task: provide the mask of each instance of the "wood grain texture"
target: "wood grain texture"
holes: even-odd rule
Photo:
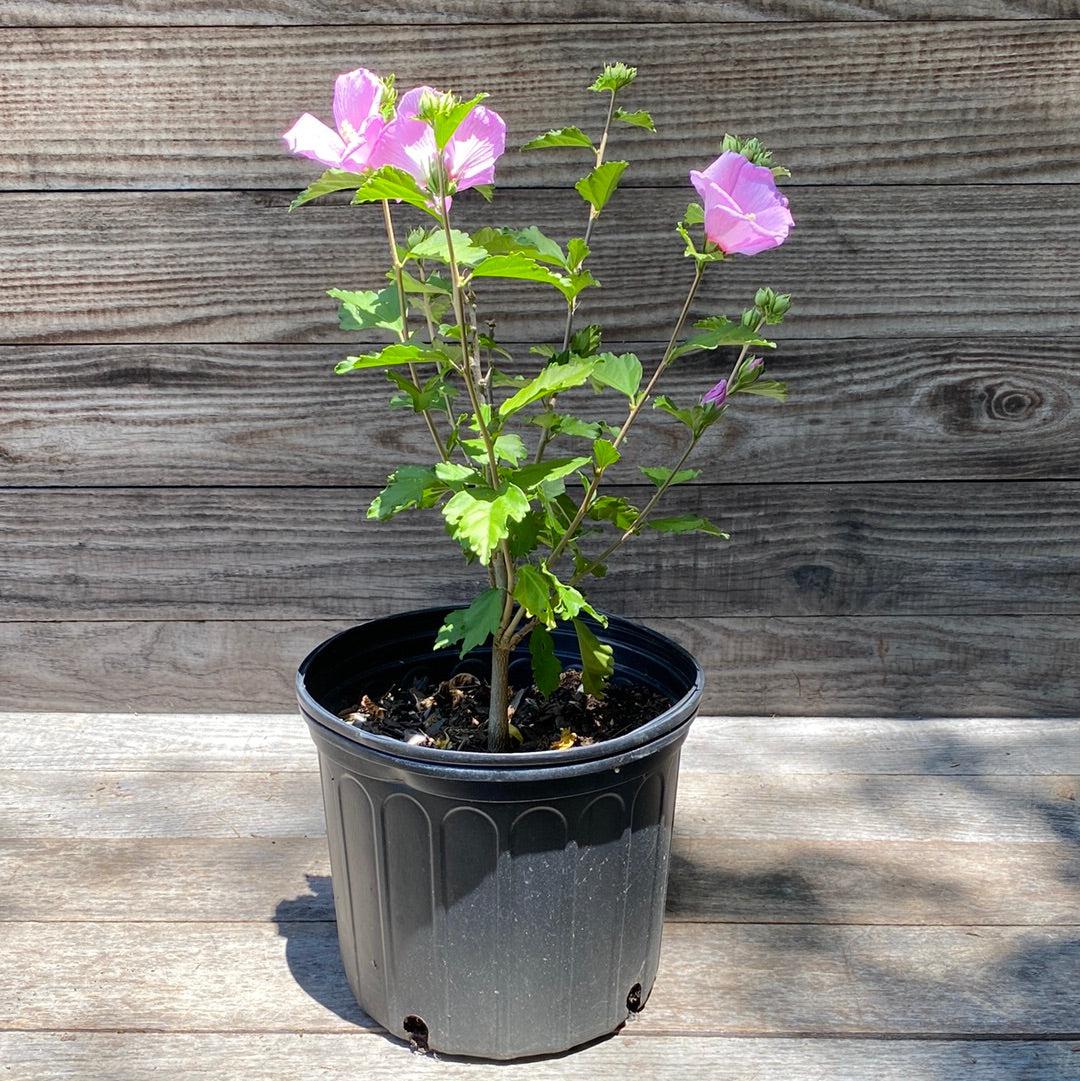
[[[807,1035],[819,1033],[898,1036],[1077,1036],[1080,994],[1074,971],[1080,946],[1076,928],[961,928],[845,927],[675,923],[666,929],[660,972],[649,1006],[635,1023],[634,1034]],[[372,1025],[353,1002],[341,971],[335,927],[329,923],[285,921],[275,924],[45,923],[4,925],[5,950],[0,953],[0,1027],[36,1031],[61,1029],[150,1031],[349,1032]]]
[[[1033,482],[1020,485],[986,484],[744,485],[673,488],[667,513],[702,513],[732,532],[732,542],[688,533],[677,540],[650,531],[619,551],[618,571],[589,587],[600,607],[626,616],[1024,614],[1080,615],[1080,503],[1075,482]],[[115,489],[87,491],[0,491],[0,525],[7,539],[3,608],[8,619],[66,619],[365,618],[444,601],[455,604],[476,594],[478,574],[451,557],[438,516],[403,513],[387,524],[360,521],[373,489]],[[651,489],[638,486],[621,490],[639,505]],[[647,596],[638,587],[643,579],[656,584]]]
[[[718,838],[791,841],[943,841],[977,843],[1080,843],[1080,776],[964,777],[869,775],[719,775],[689,771],[681,778],[675,831],[682,838],[709,841]],[[106,771],[86,772],[2,770],[0,774],[9,803],[0,812],[0,839],[164,837],[317,837],[325,832],[318,774],[251,771],[239,773]]]
[[[287,215],[287,192],[158,192],[0,195],[0,271],[7,285],[0,297],[1,340],[7,343],[138,341],[352,341],[338,330],[327,286],[366,287],[381,280],[387,258],[367,208],[314,204]],[[706,282],[697,315],[741,310],[763,280],[796,296],[789,332],[802,338],[1027,335],[1075,334],[1080,292],[1080,189],[1069,185],[808,188],[792,194],[798,241],[755,259],[732,262]],[[686,208],[685,191],[625,191],[598,222],[594,237],[596,273],[605,286],[583,301],[582,319],[605,321],[610,340],[665,340],[688,285],[688,267],[671,225]],[[483,304],[505,341],[538,340],[562,332],[553,290],[501,285],[491,287]],[[536,224],[562,238],[579,197],[574,193],[522,189],[500,195],[498,219]],[[491,218],[486,206],[462,199],[460,224],[473,226]]]
[[[1063,1081],[1075,1065],[1075,1048],[1066,1042],[1028,1040],[1012,1042],[745,1038],[645,1036],[636,1025],[630,1032],[576,1051],[570,1064],[562,1057],[529,1061],[499,1068],[501,1074],[525,1081],[564,1081],[570,1068],[598,1081],[623,1081],[629,1069],[643,1077],[692,1081],[745,1081],[749,1078],[798,1077],[800,1081],[854,1081],[871,1075],[879,1081],[935,1081],[962,1077],[967,1081]],[[361,1033],[310,1034],[118,1033],[0,1032],[0,1057],[19,1081],[142,1081],[167,1062],[171,1081],[274,1081],[290,1076],[394,1077],[406,1081],[437,1076],[442,1081],[470,1081],[495,1075],[495,1067],[451,1059],[428,1060],[390,1039],[369,1038]]]
[[[677,638],[699,658],[707,673],[703,709],[734,714],[842,715],[1075,716],[1080,691],[1076,617],[889,617],[716,617],[648,619],[652,626]],[[355,621],[260,621],[53,621],[0,623],[0,672],[4,678],[6,707],[33,710],[239,711],[292,710],[295,705],[293,679],[297,664],[316,644]]]
[[[1080,774],[1080,721],[1069,719],[932,718],[926,719],[807,717],[705,717],[696,718],[681,752],[683,772],[724,774],[993,776]],[[296,710],[287,713],[249,714],[0,713],[0,758],[7,769],[55,771],[57,742],[79,745],[79,755],[64,765],[67,771],[242,772],[247,770],[309,773],[316,769],[316,750]]]
[[[333,376],[334,346],[111,345],[0,347],[0,485],[335,485],[381,483],[390,470],[421,451],[422,426],[388,422],[383,408],[368,408],[379,381]],[[792,393],[784,408],[744,396],[703,444],[694,459],[704,479],[819,481],[1079,478],[1080,474],[1080,338],[1052,337],[1031,340],[1016,338],[785,341],[769,362],[770,372],[787,381]],[[674,461],[683,430],[669,418],[646,409],[634,432],[634,458],[644,462]],[[672,368],[661,386],[677,401],[690,401],[714,381],[727,356],[688,357]],[[575,397],[593,413],[621,423],[625,410],[608,395],[593,399],[586,391]],[[613,352],[631,349],[653,364],[662,348],[654,343],[608,343]],[[612,481],[640,480],[635,468],[621,463],[608,473]],[[520,357],[521,370],[536,369]]]
[[[279,137],[302,111],[327,114],[334,75],[362,63],[378,71],[395,71],[402,87],[423,83],[486,90],[508,124],[510,146],[515,149],[537,133],[572,122],[600,134],[605,103],[585,90],[605,56],[617,56],[639,65],[639,78],[627,99],[654,112],[657,135],[617,126],[610,154],[634,161],[625,183],[677,187],[686,199],[686,173],[716,156],[722,131],[756,132],[794,172],[793,183],[1059,182],[1080,180],[1080,25],[1067,22],[864,24],[774,26],[766,35],[756,25],[660,24],[651,12],[645,47],[640,26],[599,25],[580,35],[519,20],[458,28],[451,39],[441,29],[397,22],[366,36],[361,57],[354,39],[334,27],[128,30],[0,30],[0,46],[10,57],[0,95],[0,112],[9,117],[0,174],[2,188],[301,188],[315,172],[312,163],[286,155]],[[508,155],[499,162],[500,185],[572,184],[586,166],[580,150]],[[759,62],[766,58],[782,78],[760,79]],[[719,50],[744,58],[742,64],[715,63]],[[1041,79],[1030,79],[1030,63],[1037,61]]]
[[[908,20],[919,21],[981,19],[1070,19],[1080,15],[1075,0],[768,0],[512,0],[380,0],[359,6],[347,0],[232,0],[211,3],[206,0],[88,0],[4,0],[0,5],[0,26],[73,26],[306,25],[385,26],[410,21],[416,24],[527,23],[552,24],[602,22],[638,24],[651,21],[700,23],[829,20]]]
[[[1006,926],[1080,925],[1080,856],[1069,842],[1010,842],[797,840],[739,839],[724,835],[725,824],[716,815],[711,836],[675,835],[667,907],[668,920],[688,922],[893,925]],[[290,921],[334,920],[326,843],[322,837],[119,838],[61,838],[0,841],[0,870],[7,886],[0,904],[1,921],[190,922],[272,921],[278,901],[287,899]]]

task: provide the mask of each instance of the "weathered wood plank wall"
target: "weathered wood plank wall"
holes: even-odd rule
[[[383,263],[380,246],[349,207],[317,205],[289,218],[283,208],[313,170],[281,153],[277,136],[302,109],[325,113],[333,74],[361,63],[415,80],[487,88],[511,125],[511,145],[556,123],[589,121],[586,73],[613,56],[640,65],[635,100],[654,111],[660,134],[618,133],[633,169],[595,236],[603,288],[589,308],[644,354],[655,352],[686,272],[669,225],[689,197],[684,174],[714,153],[722,130],[757,131],[795,171],[791,194],[799,225],[789,246],[721,274],[701,310],[737,309],[748,288],[764,279],[798,298],[775,367],[794,387],[790,405],[742,408],[702,456],[703,476],[678,498],[732,525],[731,546],[641,544],[598,595],[611,610],[646,618],[694,647],[710,667],[709,709],[734,713],[1023,715],[1075,713],[1080,686],[1080,325],[1080,4],[1075,0],[692,0],[395,2],[0,0],[0,523],[0,667],[7,709],[287,709],[293,662],[326,631],[410,604],[463,598],[469,584],[432,523],[364,527],[358,512],[387,469],[411,456],[410,434],[364,411],[366,384],[329,375],[344,340],[322,293],[327,285],[368,285]],[[511,151],[500,168],[499,213],[565,234],[579,211],[570,159],[555,153],[522,162]],[[534,291],[492,290],[507,338],[541,337],[554,326]],[[674,376],[673,391],[688,396],[709,380],[708,361],[691,360]],[[671,431],[650,419],[642,444],[670,447]],[[487,210],[462,200],[462,218],[480,222]]]

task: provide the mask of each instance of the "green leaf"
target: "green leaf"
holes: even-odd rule
[[[581,357],[590,357],[596,355],[601,346],[602,330],[598,324],[590,324],[575,331],[571,336],[569,344],[569,351]]]
[[[533,402],[554,393],[558,393],[586,383],[593,369],[594,362],[590,359],[574,361],[566,364],[553,363],[548,365],[533,379],[527,383],[510,398],[503,402],[499,409],[500,417],[505,418],[512,415]]]
[[[717,316],[698,321],[694,326],[700,329],[690,335],[686,341],[678,345],[671,355],[671,360],[693,352],[716,349],[722,346],[739,345],[748,345],[756,347],[774,348],[776,343],[760,337],[755,327],[734,322],[724,316]]]
[[[576,632],[582,664],[582,683],[586,692],[598,698],[602,698],[607,684],[614,672],[614,656],[613,649],[609,644],[601,642],[589,627],[582,620],[574,619],[573,624]]]
[[[521,489],[512,484],[505,484],[498,492],[488,488],[464,489],[458,492],[444,505],[442,512],[453,537],[484,564],[490,562],[492,552],[509,534],[508,525],[509,521],[521,521],[529,511],[529,501]]]
[[[528,615],[537,619],[547,627],[554,627],[555,621],[551,596],[551,585],[547,576],[538,568],[530,564],[524,564],[517,568],[513,596],[525,609]]]
[[[406,254],[406,259],[433,259],[448,265],[450,261],[448,243],[445,230],[436,229],[431,231],[425,238],[410,248]],[[451,228],[451,234],[455,258],[458,264],[472,266],[480,262],[488,256],[486,248],[477,244],[466,232]]]
[[[747,393],[774,399],[782,402],[787,400],[787,387],[784,383],[773,380],[759,380],[753,384],[739,388],[739,393]]]
[[[639,127],[655,133],[656,129],[651,115],[646,110],[640,110],[631,112],[617,106],[614,115],[615,119],[631,125]]]
[[[375,328],[398,332],[401,325],[400,305],[396,287],[388,287],[378,292],[331,289],[327,291],[329,296],[340,301],[338,315],[340,329],[348,331],[365,330]]]
[[[650,528],[659,532],[676,533],[699,532],[725,539],[730,539],[730,535],[706,519],[698,515],[688,513],[664,518],[657,518],[647,521],[646,525]]]
[[[566,266],[570,269],[577,269],[584,261],[590,253],[590,248],[583,238],[574,237],[567,240],[567,255]]]
[[[435,363],[444,362],[450,359],[442,349],[409,343],[394,343],[383,348],[380,352],[347,357],[335,366],[335,373],[344,374],[352,371],[413,363]]]
[[[444,149],[460,125],[476,106],[490,95],[481,93],[466,101],[459,102],[452,94],[434,92],[422,95],[417,116],[426,122],[432,128],[437,146],[440,150]]]
[[[575,184],[575,188],[586,202],[592,207],[594,216],[599,214],[614,192],[624,171],[629,163],[625,161],[609,161],[602,164]]]
[[[449,296],[452,291],[451,283],[446,279],[434,274],[429,275],[422,281],[410,275],[406,270],[402,274],[403,285],[406,292],[411,293],[423,294],[429,296]]]
[[[481,477],[476,469],[459,463],[446,461],[437,463],[434,468],[435,475],[446,484],[458,487],[467,480],[480,481]]]
[[[401,511],[422,506],[425,498],[425,491],[437,478],[434,470],[417,466],[400,466],[389,476],[387,486],[374,498],[367,511],[367,518],[383,521],[392,517]]]
[[[576,417],[565,414],[549,412],[533,418],[531,422],[541,427],[550,428],[552,436],[564,436],[582,438],[593,441],[603,433],[614,436],[618,429],[613,426],[598,422],[588,422]]]
[[[534,138],[522,146],[521,151],[545,148],[570,147],[584,147],[596,151],[590,138],[576,126],[569,126],[564,128],[551,130]]]
[[[688,206],[683,218],[683,223],[687,225],[695,225],[704,223],[704,210],[701,204],[692,201]]]
[[[636,77],[637,69],[629,66],[622,62],[616,62],[606,65],[602,72],[588,89],[597,92],[609,91],[614,93],[633,82]]]
[[[510,477],[511,482],[528,491],[540,484],[563,478],[591,463],[587,456],[546,460],[517,469]]]
[[[473,268],[470,278],[497,278],[536,281],[551,285],[562,290],[570,286],[571,282],[565,276],[558,274],[532,257],[519,252],[509,254],[489,256]]]
[[[654,407],[667,413],[685,425],[691,432],[695,439],[700,438],[704,431],[719,419],[723,411],[711,406],[705,406],[697,404],[688,408],[679,408],[668,396],[658,395],[654,402]]]
[[[367,175],[334,168],[327,170],[316,180],[294,198],[288,208],[290,212],[315,199],[337,191],[355,189],[363,185],[367,179]]]
[[[643,374],[642,365],[638,357],[632,353],[617,355],[610,353],[601,353],[592,373],[592,380],[619,391],[632,400],[637,393]]]
[[[640,510],[623,497],[607,495],[595,498],[587,513],[591,519],[599,521],[610,521],[617,529],[625,531],[634,525],[640,514]]]
[[[385,166],[364,176],[362,184],[357,190],[352,202],[356,204],[386,200],[400,200],[416,207],[438,218],[440,214],[430,205],[431,197],[421,189],[414,178],[404,171],[392,166]]]
[[[596,464],[597,471],[601,472],[619,461],[622,456],[613,443],[605,439],[600,438],[595,440],[593,444],[593,458]]]
[[[520,436],[514,433],[497,435],[492,441],[496,458],[516,468],[523,459],[528,456],[528,451]],[[474,461],[487,462],[487,450],[482,438],[460,439],[460,444]]]
[[[473,242],[485,248],[490,255],[522,254],[540,262],[545,262],[562,267],[566,264],[566,257],[557,242],[546,236],[536,225],[522,229],[485,227],[475,232],[472,237]]]
[[[437,374],[426,381],[418,388],[409,377],[404,376],[396,371],[388,369],[385,374],[388,380],[395,384],[402,393],[393,397],[390,402],[391,408],[408,408],[417,413],[444,409],[456,394],[456,390],[445,383],[442,375]]]
[[[504,590],[495,586],[478,595],[467,608],[449,612],[438,632],[434,645],[437,650],[461,642],[460,656],[464,657],[469,651],[481,645],[499,629],[504,606]]]
[[[536,686],[546,698],[559,687],[562,668],[555,651],[553,637],[545,626],[536,626],[529,635],[529,644],[533,679]]]
[[[583,612],[591,616],[605,627],[608,621],[589,604],[579,590],[574,587],[561,582],[552,572],[547,571],[547,576],[555,591],[556,597],[556,614],[563,619],[574,619]]]
[[[700,474],[700,470],[694,469],[685,469],[674,473],[670,468],[662,467],[639,467],[642,473],[652,481],[658,487],[665,485],[672,486],[689,482],[697,478]]]

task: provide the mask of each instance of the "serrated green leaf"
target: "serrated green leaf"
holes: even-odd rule
[[[505,227],[486,227],[476,231],[472,236],[473,242],[485,248],[493,256],[498,255],[521,254],[539,261],[562,267],[566,262],[566,258],[558,243],[546,235],[536,225],[521,229]]]
[[[593,444],[593,459],[596,464],[597,471],[601,472],[619,461],[622,456],[613,443],[605,439],[600,438],[595,440]]]
[[[387,379],[396,385],[402,393],[393,397],[389,405],[394,408],[408,408],[417,413],[428,411],[445,409],[456,394],[456,390],[445,383],[441,375],[432,376],[418,388],[411,379],[389,368],[385,373]]]
[[[606,65],[602,72],[587,89],[597,92],[609,91],[614,93],[633,82],[637,73],[637,69],[622,62],[617,62]]]
[[[416,207],[438,218],[440,214],[431,206],[431,196],[422,190],[411,175],[393,166],[385,166],[365,175],[352,201],[355,204],[387,200],[400,200]]]
[[[603,163],[575,184],[575,188],[585,201],[592,207],[594,216],[600,213],[616,189],[622,174],[629,164],[625,161],[609,161]]]
[[[434,274],[429,275],[422,281],[410,275],[407,271],[402,271],[402,279],[404,288],[407,293],[414,293],[429,296],[449,296],[452,291],[452,286],[449,280]]]
[[[549,580],[541,570],[531,564],[523,564],[517,568],[513,596],[526,611],[528,615],[537,619],[547,627],[553,627],[555,623],[551,594],[551,585]]]
[[[410,247],[406,254],[406,259],[432,259],[449,265],[449,248],[445,230],[432,230],[432,231],[418,243]],[[467,233],[453,228],[451,232],[455,259],[459,265],[473,266],[489,256],[487,249],[476,243]]]
[[[575,361],[565,364],[552,363],[546,366],[535,378],[529,381],[499,407],[499,415],[503,418],[508,417],[535,401],[554,393],[558,393],[586,383],[591,373],[594,365],[593,359]]]
[[[723,346],[744,345],[766,348],[775,348],[775,342],[761,338],[755,326],[749,326],[741,322],[736,323],[724,316],[718,316],[701,320],[695,323],[696,330],[683,342],[678,345],[671,355],[672,360],[692,352],[712,350]]]
[[[564,128],[551,130],[532,139],[522,146],[521,151],[545,148],[570,147],[585,147],[595,152],[595,148],[590,138],[579,128],[575,126],[569,126]]]
[[[530,256],[518,252],[510,254],[490,256],[478,264],[472,271],[469,279],[482,278],[494,278],[535,281],[551,285],[562,291],[570,286],[571,280],[557,273]]]
[[[529,511],[529,501],[521,489],[512,484],[505,484],[497,491],[487,488],[464,489],[458,492],[444,505],[442,512],[453,537],[484,564],[490,562],[492,552],[509,534],[508,525],[509,521],[521,521]]]
[[[558,617],[564,620],[575,618],[584,612],[606,627],[607,623],[606,617],[597,612],[578,589],[560,581],[549,569],[545,571],[555,593],[555,610]]]
[[[546,460],[517,469],[508,479],[526,492],[540,484],[563,478],[591,463],[587,456]]]
[[[492,440],[494,452],[498,460],[503,461],[516,468],[528,454],[528,450],[520,436],[514,433],[499,434]],[[487,451],[486,446],[482,438],[474,439],[460,439],[460,444],[474,461],[481,462],[487,462]]]
[[[688,513],[679,515],[648,520],[645,524],[650,528],[659,532],[676,533],[699,532],[725,539],[730,539],[730,535],[705,518],[698,515]]]
[[[481,93],[466,101],[459,102],[450,94],[441,94],[433,93],[421,98],[418,116],[431,126],[439,150],[444,149],[460,125],[476,106],[490,95]]]
[[[589,627],[582,620],[574,619],[573,623],[577,637],[582,666],[582,683],[586,692],[598,698],[602,698],[607,684],[614,672],[614,652],[611,645],[601,642]]]
[[[617,355],[610,353],[601,353],[592,373],[592,379],[596,382],[612,388],[633,399],[637,393],[641,382],[643,371],[641,361],[633,352]]]
[[[437,463],[434,468],[435,475],[442,481],[449,485],[459,485],[466,481],[471,481],[479,482],[482,478],[476,469],[459,463],[447,461]]]
[[[683,218],[683,222],[687,225],[695,225],[704,223],[704,210],[701,204],[692,201],[688,206]]]
[[[634,126],[645,129],[651,132],[655,133],[656,129],[651,115],[646,110],[628,111],[620,107],[617,107],[614,114],[615,119]]]
[[[562,671],[562,667],[555,652],[553,637],[545,626],[537,626],[530,632],[529,643],[533,679],[536,686],[546,698],[558,688]]]
[[[383,368],[396,365],[445,362],[450,359],[443,350],[423,345],[408,343],[394,343],[383,348],[380,352],[348,357],[338,363],[334,369],[336,374],[343,374],[353,371],[375,368]]]
[[[747,393],[765,397],[784,402],[787,398],[787,387],[784,383],[773,380],[759,380],[752,384],[739,388],[739,393]]]
[[[567,240],[567,257],[566,264],[569,269],[573,270],[578,268],[590,254],[590,248],[583,238],[574,237]]]
[[[599,521],[608,521],[615,525],[617,529],[625,531],[634,525],[640,514],[639,509],[623,497],[606,495],[595,498],[587,511],[589,518]]]
[[[339,169],[329,169],[294,198],[288,208],[290,212],[315,199],[337,191],[356,189],[366,182],[368,174],[361,174]]]
[[[489,637],[498,632],[504,607],[504,589],[493,587],[478,595],[467,608],[455,610],[448,613],[436,636],[434,648],[440,649],[461,642],[460,656],[464,657],[469,651],[485,643]]]
[[[722,416],[722,411],[712,406],[705,406],[698,404],[688,408],[680,408],[666,396],[658,395],[654,402],[654,407],[670,415],[685,425],[697,439],[714,423]]]
[[[519,521],[509,523],[508,547],[512,556],[517,559],[527,556],[536,549],[539,535],[544,523],[544,516],[540,511],[530,510],[530,512]]]
[[[602,336],[602,328],[596,324],[590,324],[577,330],[571,335],[569,346],[569,353],[582,357],[590,357],[596,355],[600,349]]]
[[[372,501],[367,512],[367,518],[384,521],[404,510],[423,506],[426,490],[438,478],[432,469],[416,466],[400,466],[389,476],[387,485]]]
[[[665,485],[672,486],[689,482],[697,478],[700,474],[700,470],[694,469],[684,469],[677,472],[665,467],[639,467],[641,472],[658,487]]]
[[[353,291],[337,289],[328,289],[327,294],[340,302],[338,313],[340,330],[355,331],[376,328],[399,332],[401,324],[399,296],[395,287],[389,287],[379,291]]]

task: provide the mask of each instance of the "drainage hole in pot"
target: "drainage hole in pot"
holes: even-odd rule
[[[403,1022],[403,1028],[409,1036],[411,1044],[419,1051],[427,1051],[429,1033],[427,1024],[422,1018],[416,1015],[406,1015]]]
[[[639,1013],[644,1007],[642,1000],[642,987],[640,983],[636,983],[629,991],[626,1002],[627,1008],[631,1013]]]

